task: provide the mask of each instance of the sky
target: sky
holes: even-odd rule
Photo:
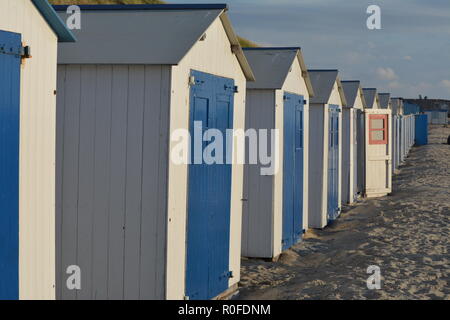
[[[430,98],[450,99],[450,0],[442,0],[282,0],[182,0],[169,2],[196,3],[228,3],[230,10],[229,14],[236,32],[240,35],[263,46],[301,46],[307,66],[312,69],[339,69],[341,80],[361,80],[363,87],[376,87],[381,92],[390,92],[394,97],[416,98],[420,95]],[[378,5],[381,10],[381,30],[368,30],[366,22],[370,15],[366,12],[369,5]]]

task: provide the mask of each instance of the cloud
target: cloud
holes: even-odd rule
[[[398,89],[403,87],[401,83],[397,81],[394,81],[390,82],[388,86],[390,87],[388,88],[394,89]]]
[[[407,61],[411,61],[414,59],[410,56],[405,56],[403,59]]]
[[[382,80],[392,81],[398,79],[398,77],[393,69],[389,68],[384,68],[380,67],[376,69],[376,73],[379,79]]]
[[[442,80],[440,83],[440,85],[444,88],[446,88],[449,92],[450,90],[450,80]]]

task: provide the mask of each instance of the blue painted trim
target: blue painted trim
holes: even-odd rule
[[[266,50],[301,50],[301,47],[244,47],[241,49],[248,51]]]
[[[51,5],[49,4],[47,0],[31,0],[32,2],[41,14],[58,37],[59,42],[76,42],[76,39],[73,33],[68,29],[66,25],[58,15]]]
[[[0,270],[0,300],[19,300],[19,155],[20,133],[20,94],[21,72],[21,57],[14,51],[21,48],[22,38],[21,34],[13,33],[0,30],[0,43],[6,52],[0,54],[0,68],[1,72],[0,83],[0,126],[1,130],[0,149]]]
[[[339,70],[337,69],[308,69],[308,72],[339,72]]]
[[[361,81],[359,80],[341,80],[341,83],[361,83]]]
[[[213,9],[222,10],[228,10],[228,4],[155,4],[153,5],[81,5],[79,6],[81,10],[139,10],[197,10],[215,10]],[[56,5],[52,7],[57,11],[66,11],[69,5]]]

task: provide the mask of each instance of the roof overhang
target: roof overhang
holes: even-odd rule
[[[47,0],[31,0],[31,1],[40,13],[57,36],[59,42],[75,42],[76,39],[73,33],[69,30],[64,22],[63,22],[54,9],[48,2]]]
[[[337,77],[336,79],[337,87],[338,85],[338,90],[340,95],[342,106],[342,107],[346,107],[347,105],[347,103],[345,95],[342,84],[339,77]]]
[[[234,31],[233,26],[232,28],[231,22],[226,12],[229,9],[224,9],[220,17],[224,27],[226,33],[233,49],[233,52],[236,56],[239,62],[244,74],[246,77],[247,81],[255,81],[255,77],[249,63],[246,58],[241,46],[238,38]]]
[[[313,88],[309,74],[308,70],[305,63],[301,48],[298,48],[297,54],[297,58],[300,64],[302,71],[302,77],[304,78],[307,89],[310,97],[314,97],[315,94]]]

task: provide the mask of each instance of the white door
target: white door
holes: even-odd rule
[[[391,193],[392,189],[392,150],[391,146],[392,140],[392,118],[390,110],[384,109],[371,110],[365,109],[366,129],[366,168],[365,195],[368,197],[379,197]]]

